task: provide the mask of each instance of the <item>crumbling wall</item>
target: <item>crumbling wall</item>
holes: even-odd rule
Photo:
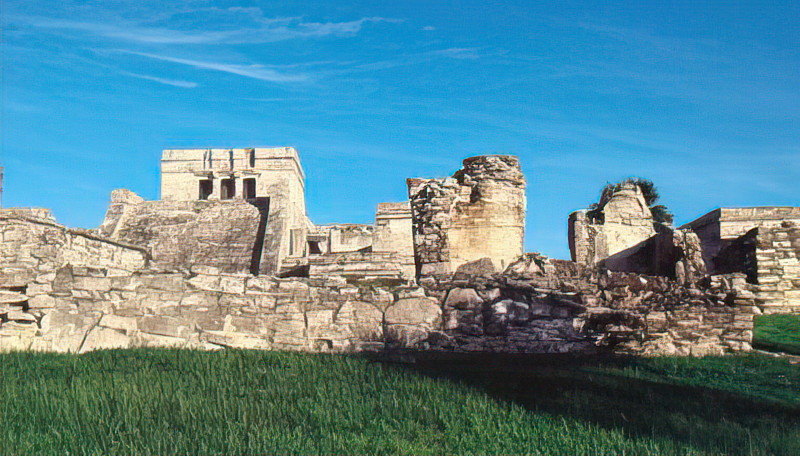
[[[577,211],[569,215],[568,237],[572,260],[581,264],[593,265],[611,256],[640,244],[656,234],[652,213],[646,203],[640,188],[635,184],[624,184],[620,189],[615,191],[612,196],[595,218],[590,217],[590,212],[586,210]]]
[[[534,254],[529,254],[500,274],[474,275],[456,274],[424,278],[425,284],[431,295],[439,297],[443,305],[444,334],[436,336],[432,346],[449,350],[556,353],[609,349],[621,353],[645,355],[701,355],[747,350],[751,348],[753,317],[756,311],[752,286],[746,284],[743,273],[721,276],[682,285],[667,278],[609,271],[565,261],[553,260]]]
[[[372,270],[345,270],[355,262],[345,262],[304,278],[279,278],[226,273],[202,265],[179,271],[81,266],[65,263],[29,264],[25,283],[17,290],[0,293],[0,350],[37,350],[82,352],[101,348],[163,346],[211,349],[223,347],[325,351],[353,351],[393,349],[544,353],[614,351],[627,353],[696,355],[748,350],[752,335],[753,297],[742,275],[720,276],[706,282],[682,285],[664,278],[609,272],[530,254],[498,275],[488,260],[463,265],[457,273],[423,277],[422,287],[410,286],[398,274],[383,276]]]
[[[700,237],[704,258],[710,274],[723,273],[730,265],[717,266],[714,259],[733,242],[754,228],[759,227],[769,228],[774,227],[780,227],[783,222],[791,222],[800,223],[800,207],[770,207],[720,208],[712,211],[685,225],[680,228],[692,229]]]
[[[407,179],[412,217],[415,258],[419,274],[423,275],[453,271],[462,264],[488,256],[500,268],[504,268],[522,253],[526,209],[525,182],[517,157],[500,155],[470,157],[463,161],[463,168],[447,179]]]
[[[0,288],[21,288],[32,282],[41,274],[50,274],[63,264],[86,265],[96,265],[117,270],[132,271],[144,267],[148,261],[147,251],[139,247],[101,238],[90,232],[83,230],[70,229],[56,223],[49,210],[37,209],[0,209]]]
[[[800,224],[794,222],[786,221],[777,226],[773,225],[761,226],[752,229],[743,235],[725,245],[713,259],[717,270],[725,273],[736,272],[744,273],[750,283],[756,284],[757,296],[756,302],[764,313],[800,313]]]
[[[624,272],[633,272],[641,274],[667,277],[676,280],[680,283],[692,283],[703,277],[706,273],[700,241],[697,235],[690,230],[676,229],[659,224],[657,234],[634,246],[619,252],[599,262],[600,266],[613,271]]]
[[[128,190],[115,190],[104,222],[97,230],[98,234],[110,239],[148,248],[154,262],[166,268],[186,268],[192,265],[204,265],[218,268],[225,272],[245,272],[250,270],[260,217],[258,208],[242,200],[214,201],[145,201]],[[262,271],[268,273],[277,269],[277,255],[280,229],[275,229],[276,221],[267,224],[262,260]]]
[[[769,227],[759,227],[757,231],[756,252],[758,292],[757,301],[765,313],[800,313],[800,223],[784,222],[779,226]]]

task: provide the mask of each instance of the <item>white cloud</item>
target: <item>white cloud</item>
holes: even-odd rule
[[[232,64],[179,58],[147,53],[123,50],[118,50],[118,52],[164,61],[190,66],[201,69],[224,72],[241,76],[270,82],[285,83],[291,83],[304,82],[309,80],[308,75],[300,73],[296,74],[284,73],[272,68],[258,64],[248,65]]]
[[[426,26],[421,29],[424,31],[432,31],[436,30],[436,28],[432,26]]]
[[[148,80],[156,82],[167,85],[184,88],[194,88],[198,86],[198,84],[194,82],[179,80],[175,80],[146,75],[138,74],[137,73],[121,72],[121,74],[141,79]]]
[[[330,36],[351,36],[357,34],[365,23],[374,22],[395,22],[394,20],[377,17],[365,17],[357,20],[341,22],[302,22],[297,18],[273,19],[260,19],[247,25],[235,24],[236,26],[221,24],[219,28],[208,30],[178,30],[169,28],[142,26],[136,23],[122,20],[113,20],[102,23],[34,16],[16,16],[8,18],[11,23],[54,31],[61,30],[75,31],[127,42],[150,44],[233,44],[274,42],[294,39],[315,38]]]

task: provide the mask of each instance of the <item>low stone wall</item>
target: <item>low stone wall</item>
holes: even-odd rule
[[[666,278],[614,272],[528,254],[524,259],[512,265],[504,273],[485,276],[455,275],[423,278],[425,286],[443,303],[444,333],[433,346],[444,349],[476,351],[556,353],[608,349],[623,353],[650,355],[667,354],[698,356],[751,349],[753,317],[757,311],[751,286],[747,284],[743,274],[718,276],[696,283],[683,285]]]
[[[753,294],[748,292],[743,275],[717,277],[707,283],[689,287],[661,278],[609,272],[529,255],[502,274],[452,274],[424,277],[424,287],[406,286],[402,280],[351,278],[331,275],[285,279],[225,273],[204,266],[181,272],[147,269],[131,272],[118,269],[63,265],[50,272],[38,274],[22,293],[5,293],[0,300],[5,302],[0,313],[0,350],[37,350],[84,352],[100,348],[162,346],[210,349],[225,347],[337,352],[399,349],[528,353],[593,352],[604,350],[648,355],[663,354],[695,355],[747,350],[752,336]]]
[[[0,283],[0,289],[24,288],[43,274],[52,274],[62,264],[85,265],[95,265],[113,270],[132,271],[145,267],[148,262],[148,252],[143,248],[101,238],[90,232],[83,230],[69,229],[55,222],[49,211],[37,209],[1,209],[0,214]]]
[[[382,349],[388,343],[401,343],[405,346],[414,346],[441,322],[441,310],[434,299],[427,298],[422,290],[396,287],[391,291],[363,282],[355,286],[342,277],[319,279],[281,279],[240,274],[227,274],[201,267],[190,273],[144,270],[122,275],[116,270],[66,265],[49,274],[42,274],[28,285],[24,301],[10,302],[0,313],[0,350],[34,350],[82,352],[104,348],[163,346],[210,349],[227,347],[313,351],[357,351]]]

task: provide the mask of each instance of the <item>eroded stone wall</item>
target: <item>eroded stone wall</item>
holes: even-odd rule
[[[800,223],[784,222],[780,226],[768,227],[759,227],[757,231],[755,256],[756,260],[758,291],[758,303],[766,313],[800,313]]]
[[[113,270],[132,271],[143,268],[148,262],[148,254],[145,249],[124,243],[103,239],[88,231],[71,229],[57,223],[48,210],[38,209],[0,209],[0,288],[21,288],[34,281],[43,274],[51,274],[62,264],[73,264],[78,266],[93,265],[109,268]]]
[[[529,256],[504,274],[476,275],[452,274],[427,278],[427,287],[409,287],[401,282],[329,275],[306,279],[283,279],[224,273],[201,266],[190,272],[143,270],[134,272],[63,265],[51,273],[39,275],[28,286],[27,302],[8,303],[0,316],[0,350],[37,350],[82,352],[103,348],[161,346],[213,349],[224,347],[321,351],[351,351],[399,349],[533,353],[595,352],[604,350],[645,355],[665,354],[696,355],[748,350],[752,332],[753,300],[742,275],[721,276],[690,287],[682,287],[665,279],[589,269],[570,263]]]
[[[408,179],[409,195],[411,205],[415,258],[419,274],[423,275],[453,271],[462,264],[487,257],[502,269],[522,254],[526,209],[525,180],[516,156],[489,155],[468,158],[464,160],[462,169],[449,178],[441,179]]]
[[[245,272],[250,271],[260,218],[258,208],[242,200],[218,201],[145,201],[128,190],[115,190],[104,222],[97,231],[99,235],[145,248],[149,251],[154,262],[166,268],[178,268],[193,265],[203,265],[217,268],[225,272]],[[261,262],[265,273],[274,272],[277,267],[277,246],[281,244],[280,236],[281,230],[273,230],[268,223]]]
[[[681,228],[692,229],[699,237],[702,243],[703,255],[710,273],[722,273],[729,265],[717,267],[715,257],[737,239],[756,227],[780,227],[784,221],[800,223],[800,207],[766,207],[720,208],[710,212],[683,226]]]

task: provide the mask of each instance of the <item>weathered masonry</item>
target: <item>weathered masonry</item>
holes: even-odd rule
[[[753,316],[766,307],[783,310],[795,304],[800,230],[787,219],[749,230],[714,256],[741,265],[707,273],[699,236],[691,230],[655,225],[636,188],[624,188],[605,205],[602,222],[574,216],[570,238],[579,261],[563,261],[523,252],[526,182],[515,156],[491,155],[466,158],[461,169],[445,179],[407,179],[409,201],[378,204],[374,224],[314,225],[306,214],[304,177],[297,152],[293,148],[164,150],[162,165],[162,199],[148,202],[128,190],[114,190],[104,223],[95,230],[75,230],[57,224],[44,209],[1,209],[0,223],[0,350],[86,351],[114,347],[167,346],[212,349],[227,347],[341,352],[400,349],[529,353],[600,352],[694,355],[750,350]]]
[[[483,258],[490,258],[496,267],[503,269],[522,255],[526,211],[525,180],[516,156],[491,155],[467,158],[463,162],[463,168],[450,177],[443,179],[407,179],[411,204],[416,262],[420,275],[426,275],[455,271],[462,264]]]
[[[274,273],[279,270],[283,259],[304,257],[307,252],[306,236],[312,224],[307,217],[305,203],[305,177],[296,149],[289,147],[276,148],[164,150],[161,162],[161,198],[163,202],[210,201],[249,201],[257,207],[263,220],[263,231],[259,230],[250,249],[257,242],[261,243],[260,260],[250,269],[254,272]]]
[[[600,213],[591,214],[586,210],[574,211],[569,218],[569,245],[573,261],[587,265],[598,265],[613,271],[629,272],[668,277],[684,283],[691,282],[705,275],[744,273],[755,294],[755,302],[762,313],[800,312],[800,207],[769,207],[719,208],[677,229],[655,222],[636,184],[627,184],[613,194]]]
[[[717,209],[683,226],[697,233],[702,244],[703,255],[711,273],[717,274],[739,272],[746,274],[749,282],[756,286],[758,304],[766,314],[785,312],[800,313],[800,207],[749,207],[745,208],[723,208]]]

